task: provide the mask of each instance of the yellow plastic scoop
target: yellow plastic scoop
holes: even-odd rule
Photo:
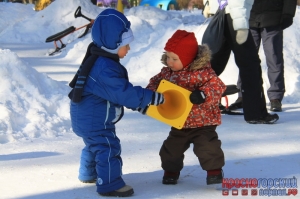
[[[164,104],[157,106],[150,105],[148,109],[146,114],[151,117],[162,122],[174,127],[178,129],[182,128],[186,120],[193,105],[190,101],[189,97],[191,93],[191,92],[185,89],[166,80],[162,80],[159,85],[157,92],[162,93],[163,93],[165,100]]]

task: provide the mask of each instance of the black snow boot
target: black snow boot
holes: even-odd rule
[[[179,177],[180,173],[181,172],[169,172],[165,171],[164,174],[162,182],[164,184],[168,184],[166,185],[173,184],[173,185],[177,184],[177,181]]]

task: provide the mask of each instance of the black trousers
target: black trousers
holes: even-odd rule
[[[183,164],[184,156],[184,152],[189,148],[191,143],[194,145],[193,150],[195,154],[198,158],[200,164],[203,170],[210,170],[222,168],[225,164],[224,158],[224,154],[221,148],[221,142],[218,138],[216,131],[216,126],[206,126],[198,128],[190,129],[182,129],[180,130],[172,127],[168,137],[164,142],[161,148],[159,153],[161,160],[163,170],[171,172],[178,172],[182,170],[184,163]]]
[[[276,26],[264,28],[250,28],[251,33],[255,43],[258,52],[262,41],[262,43],[264,52],[266,59],[268,79],[271,87],[268,88],[267,93],[269,100],[276,99],[282,100],[284,96],[285,91],[284,70],[283,47],[283,31],[280,24]],[[239,77],[237,84],[238,87],[241,86],[241,80]]]
[[[246,42],[240,45],[236,41],[236,31],[234,31],[230,14],[226,14],[225,20],[224,33],[224,37],[223,44],[220,50],[216,53],[212,55],[212,59],[211,63],[212,67],[219,76],[224,70],[226,66],[230,56],[231,52],[233,52],[236,64],[239,68],[239,72],[242,83],[241,87],[243,100],[244,119],[248,121],[258,119],[264,117],[268,114],[266,107],[266,103],[264,94],[263,89],[263,85],[262,74],[259,56],[256,49],[256,46],[250,32],[246,41]]]

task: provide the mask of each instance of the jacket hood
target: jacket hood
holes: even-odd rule
[[[199,45],[198,47],[198,51],[197,55],[195,59],[192,63],[187,66],[189,69],[190,70],[197,70],[202,68],[206,66],[210,63],[211,57],[211,52],[209,48],[206,44],[202,45]],[[163,53],[161,60],[162,63],[166,66],[167,66],[167,58],[166,53]]]
[[[92,38],[93,41],[96,46],[105,50],[107,49],[112,50],[117,50],[122,42],[122,36],[124,32],[128,32],[131,31],[130,28],[130,23],[123,13],[120,12],[114,9],[106,9],[100,13],[95,20],[93,24],[91,32]],[[111,52],[114,53],[116,52]]]

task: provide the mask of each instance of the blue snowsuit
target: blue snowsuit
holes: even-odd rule
[[[85,181],[97,179],[97,193],[107,193],[121,188],[126,185],[122,178],[122,165],[120,141],[116,134],[115,123],[122,118],[124,110],[123,106],[131,109],[144,108],[150,103],[153,93],[153,91],[138,86],[134,86],[129,82],[126,68],[120,64],[118,60],[103,56],[99,56],[96,60],[87,77],[83,90],[80,102],[76,103],[71,100],[70,107],[71,121],[73,130],[77,135],[83,138],[85,146],[82,150],[78,180]],[[104,37],[101,39],[114,40],[113,33],[111,37]],[[95,19],[94,26],[99,25]],[[106,34],[110,34],[108,29]],[[109,24],[113,26],[114,22]],[[97,33],[100,35],[103,33]],[[95,39],[93,38],[95,45]]]
[[[119,121],[123,115],[123,105],[129,108],[135,109],[139,107],[146,107],[151,100],[153,92],[142,88],[138,86],[134,86],[128,81],[127,70],[121,64],[104,57],[99,57],[97,60],[90,73],[83,91],[82,99],[80,103],[71,102],[70,111],[73,131],[84,140],[85,146],[82,152],[80,164],[79,177],[80,180],[88,180],[97,179],[97,192],[102,193],[109,192],[123,187],[125,184],[121,177],[122,173],[122,165],[120,141],[116,135],[115,128],[115,122]]]

